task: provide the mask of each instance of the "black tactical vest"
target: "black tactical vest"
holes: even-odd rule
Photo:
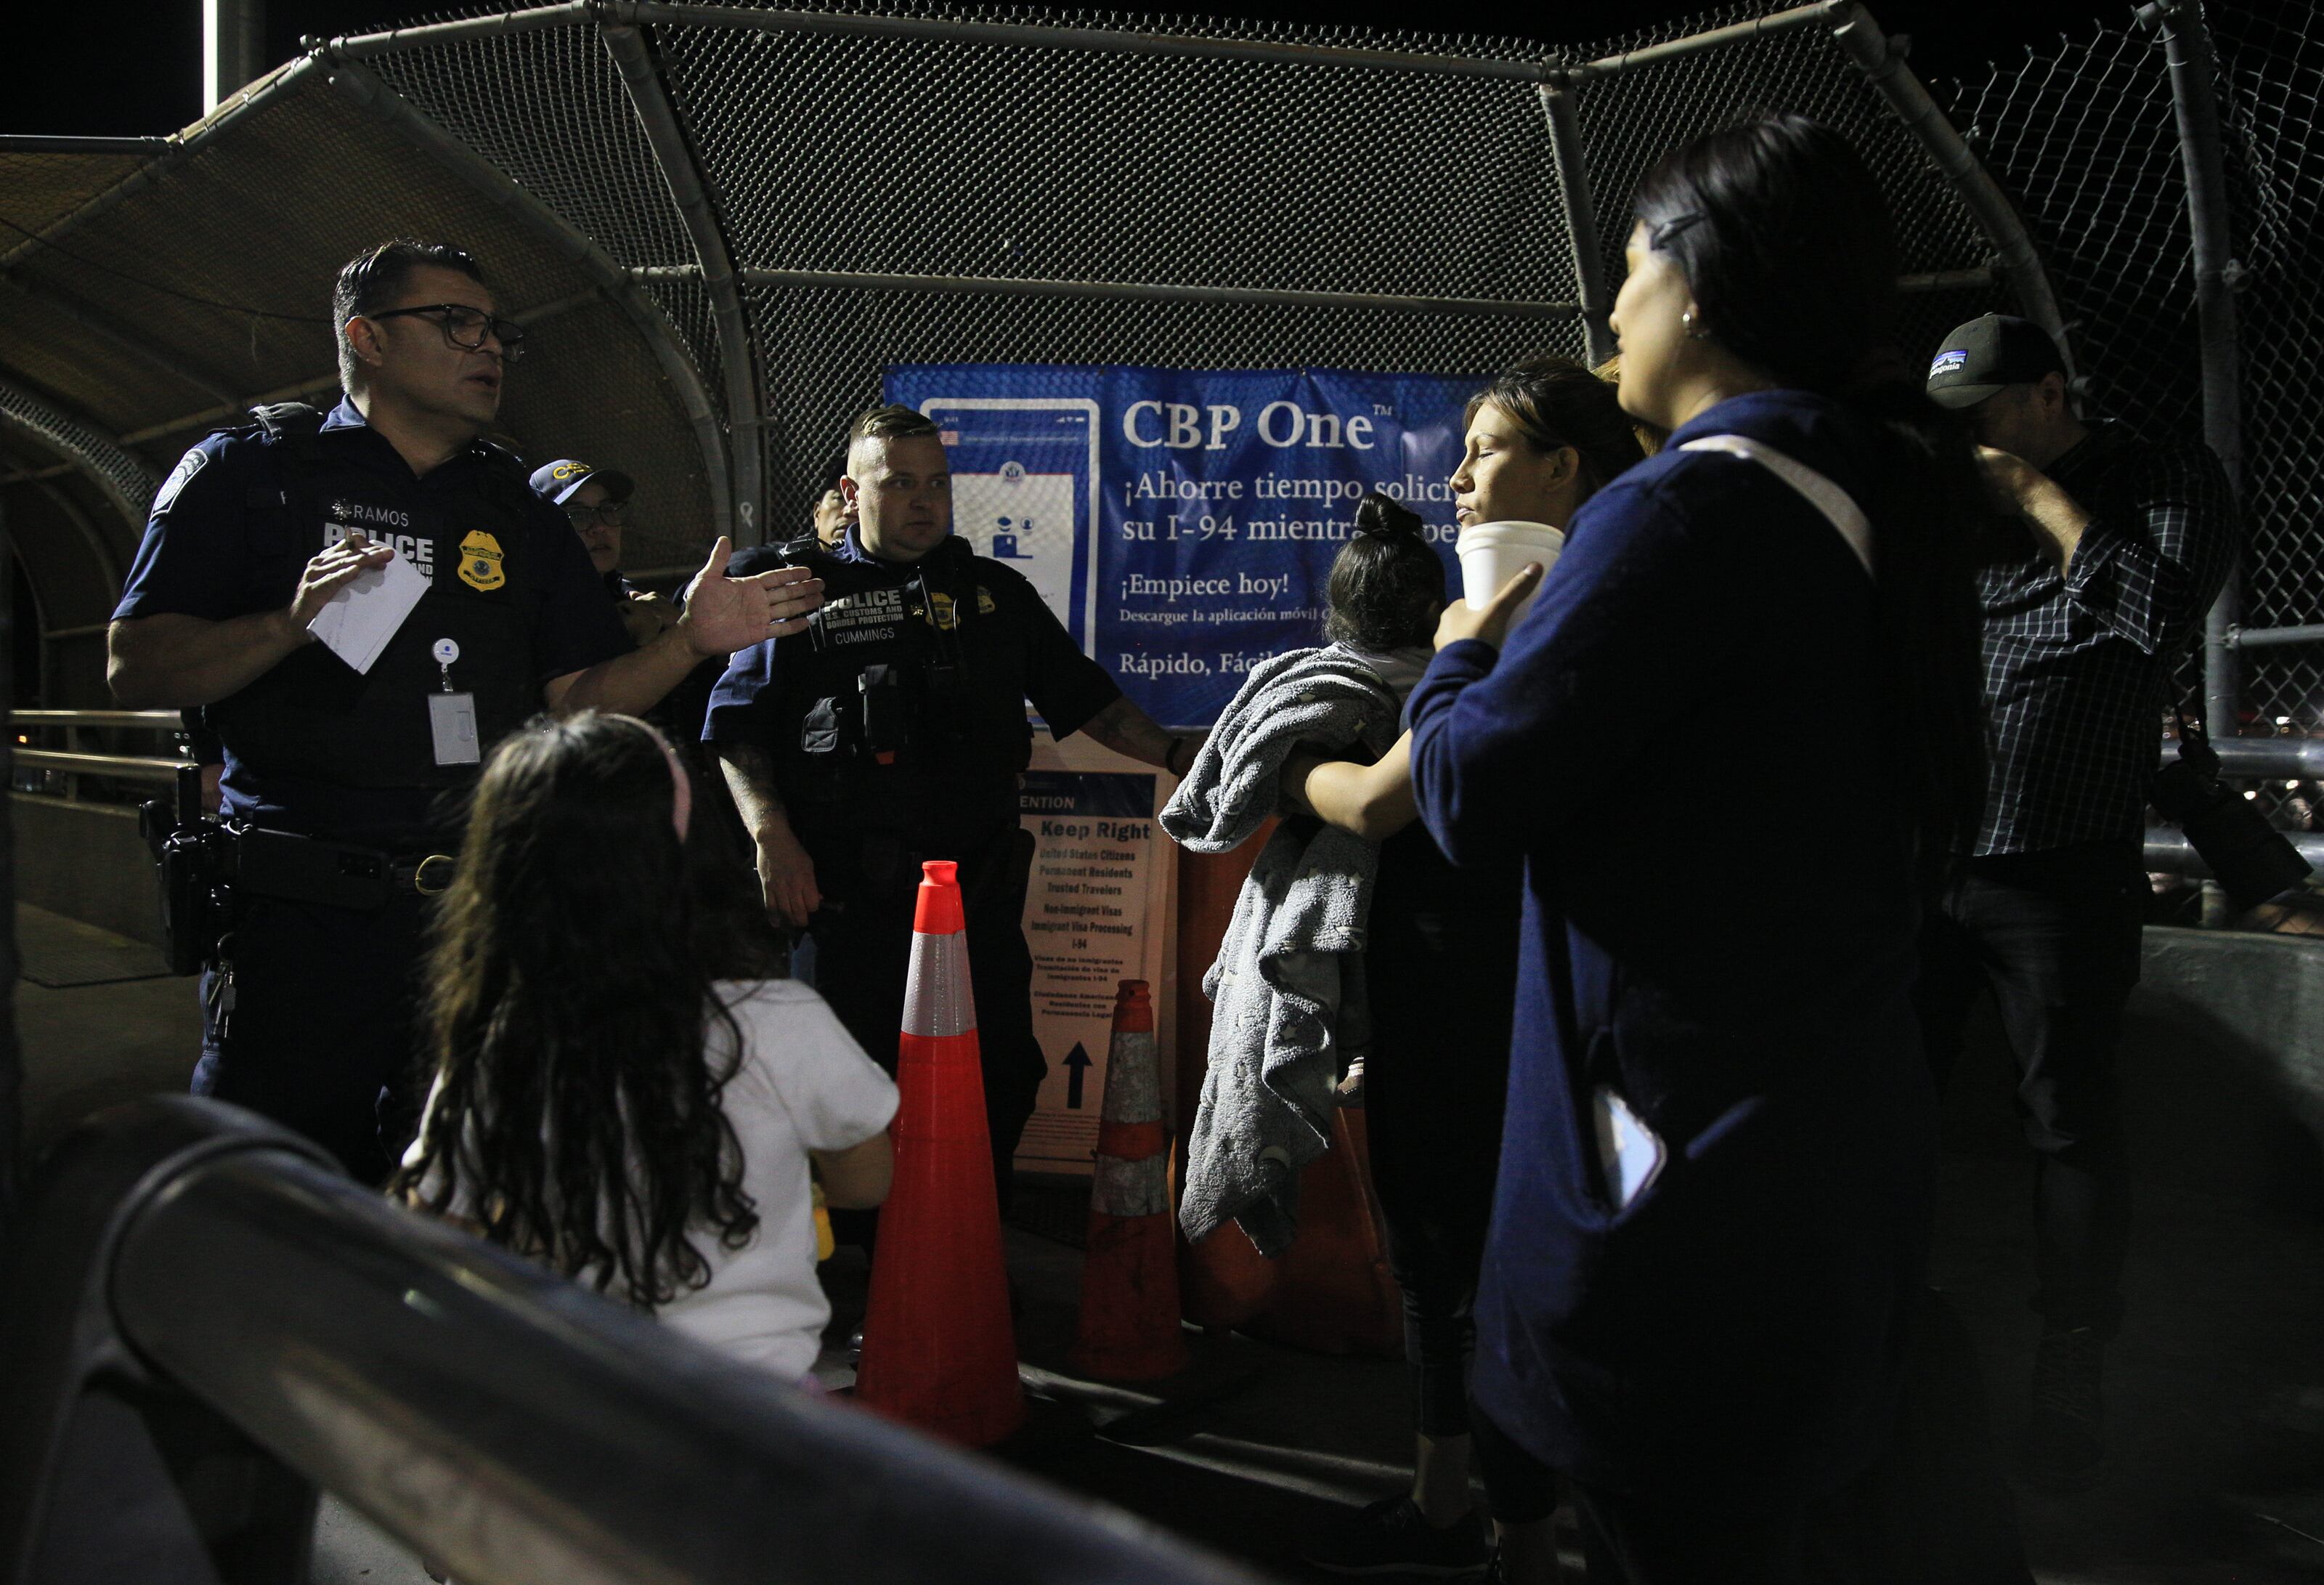
[[[801,833],[891,831],[927,840],[1015,824],[1017,772],[1030,752],[1023,677],[1001,616],[976,581],[966,542],[950,539],[914,567],[844,560],[803,545],[789,547],[792,560],[811,567],[830,591],[809,631],[779,640],[772,749],[780,791]]]
[[[493,447],[486,457],[447,463],[471,470],[456,492],[435,491],[374,466],[320,430],[322,415],[311,408],[287,404],[256,410],[262,424],[249,435],[269,458],[246,502],[252,554],[278,556],[293,581],[307,561],[355,528],[396,547],[431,583],[368,672],[359,674],[320,641],[307,644],[244,688],[208,709],[208,718],[236,758],[257,771],[373,788],[437,788],[462,784],[477,768],[436,765],[427,696],[444,690],[445,674],[432,652],[439,640],[457,644],[450,687],[475,696],[478,743],[487,749],[541,707],[530,640],[541,614],[543,571],[530,549],[535,502],[514,460]]]

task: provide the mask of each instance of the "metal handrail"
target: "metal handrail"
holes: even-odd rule
[[[456,1579],[546,1585],[927,1580],[1252,1585],[1251,1577],[1118,1511],[1074,1499],[872,1415],[805,1392],[438,1221],[398,1208],[348,1181],[313,1146],[231,1106],[172,1096],[105,1112],[61,1147],[35,1203],[0,1319],[0,1580],[96,1580],[97,1563],[59,1569],[55,1561],[103,1553],[113,1579],[163,1577],[135,1547],[238,1559],[220,1578],[300,1581],[316,1488],[331,1491]]]
[[[2143,868],[2150,871],[2174,873],[2203,878],[2211,878],[2212,870],[2184,834],[2168,827],[2147,827],[2143,834],[2144,844]],[[2324,874],[2324,834],[2293,832],[2282,834],[2313,870]]]
[[[2324,779],[2324,738],[2212,738],[2209,744],[2219,757],[2221,775],[2232,779]],[[2165,764],[2177,760],[2177,740],[2165,739],[2162,749]]]
[[[32,749],[19,746],[14,749],[11,758],[18,768],[72,774],[100,775],[128,780],[173,785],[181,770],[198,768],[189,761],[137,757]]]
[[[2324,642],[2324,624],[2305,624],[2270,628],[2248,627],[2230,623],[2226,629],[2221,642],[2228,649],[2238,650]]]
[[[177,732],[184,729],[182,713],[173,710],[94,710],[18,709],[8,712],[11,725],[136,729]]]

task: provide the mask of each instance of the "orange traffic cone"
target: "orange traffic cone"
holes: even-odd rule
[[[1146,981],[1121,981],[1114,1012],[1090,1212],[1077,1339],[1070,1357],[1074,1368],[1085,1375],[1119,1380],[1148,1380],[1176,1374],[1192,1362],[1181,1335],[1175,1230],[1167,1183],[1167,1133],[1162,1120],[1154,1013]]]
[[[918,1426],[973,1446],[990,1445],[1020,1425],[1025,1414],[1010,1310],[960,892],[954,862],[931,861],[923,864],[898,1073],[901,1101],[893,1129],[896,1165],[891,1192],[881,1212],[855,1396],[861,1402]]]

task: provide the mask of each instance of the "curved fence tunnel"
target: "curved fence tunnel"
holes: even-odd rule
[[[924,11],[904,0],[773,8],[612,1],[542,5],[319,43],[169,140],[0,140],[0,377],[77,425],[106,538],[134,544],[137,486],[110,451],[157,480],[188,443],[257,400],[327,400],[335,386],[324,304],[333,270],[357,249],[399,231],[458,237],[484,257],[510,310],[539,327],[502,425],[526,456],[617,456],[640,482],[632,564],[672,576],[723,531],[745,543],[795,530],[846,416],[876,395],[884,364],[1002,360],[1226,367],[1313,365],[1482,375],[1530,350],[1584,355],[1618,262],[1628,190],[1659,151],[1750,106],[1800,108],[1848,131],[1889,189],[1906,251],[1905,354],[1926,352],[1949,326],[1997,306],[2056,322],[2099,410],[2152,425],[2192,427],[2202,399],[2194,281],[2169,64],[2153,28],[2104,28],[1972,84],[1921,86],[1873,15],[1846,0],[1769,11],[1740,5],[1595,46],[1550,53],[1526,41],[1220,20],[1165,36],[1130,14],[1004,23]],[[2324,51],[2307,32],[2227,7],[2211,19],[2239,286],[2278,323],[2319,202],[2317,163],[2266,106],[2313,97]],[[2295,336],[2246,330],[2249,609],[2273,626],[2315,621],[2312,464],[2300,424],[2324,372]],[[2314,723],[2324,682],[2313,649],[2242,652],[2259,714]],[[73,631],[87,602],[30,558],[46,622]],[[56,531],[23,474],[55,465],[53,453],[7,465],[26,523]],[[83,679],[45,703],[97,705]]]

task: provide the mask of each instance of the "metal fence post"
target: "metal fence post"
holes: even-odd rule
[[[733,534],[733,476],[728,465],[726,439],[698,373],[686,354],[676,329],[659,304],[631,281],[621,265],[599,244],[355,60],[333,59],[329,69],[329,84],[357,105],[395,126],[479,193],[552,242],[594,281],[646,342],[687,416],[701,451],[716,533]]]
[[[1571,80],[1563,72],[1546,75],[1537,90],[1550,136],[1572,246],[1574,252],[1577,289],[1591,362],[1601,364],[1616,348],[1609,323],[1609,305],[1602,248],[1580,127],[1572,98]]]
[[[2239,344],[2234,290],[2241,268],[2233,259],[2223,138],[2215,88],[2216,61],[2198,0],[2159,0],[2138,10],[2139,22],[2160,31],[2166,52],[2187,193],[2187,213],[2197,298],[2204,438],[2221,463],[2238,498],[2243,484]],[[2238,659],[2232,637],[2240,598],[2240,557],[2205,618],[2203,667],[2204,715],[2207,732],[2214,737],[2234,737],[2240,730]]]
[[[1831,38],[1861,71],[1936,165],[1996,249],[2002,268],[2026,316],[2050,334],[2066,364],[2070,379],[2077,373],[2076,362],[2048,276],[2016,210],[1863,5],[1850,3],[1833,10]]]
[[[763,421],[755,351],[728,243],[702,178],[696,156],[684,134],[645,39],[635,26],[601,22],[597,32],[624,82],[634,111],[696,252],[716,331],[724,384],[737,545],[756,545],[765,540]]]

